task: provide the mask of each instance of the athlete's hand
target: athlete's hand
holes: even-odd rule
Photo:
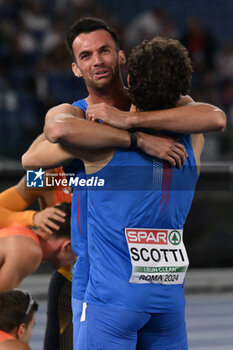
[[[66,220],[65,219],[66,213],[65,213],[59,209],[54,207],[49,207],[36,213],[33,218],[33,223],[36,227],[41,229],[43,231],[48,234],[52,234],[54,232],[51,230],[58,230],[60,227],[51,220],[52,219],[62,223]]]
[[[138,136],[137,144],[138,148],[144,152],[154,157],[164,160],[168,161],[172,167],[176,167],[181,168],[185,163],[185,161],[188,155],[186,151],[184,146],[175,139],[162,135],[152,135],[137,131],[137,138]]]
[[[100,104],[96,104],[88,105],[88,107],[86,113],[86,118],[89,120],[94,121],[98,121],[100,120],[107,124],[112,126],[115,127],[123,129],[127,129],[129,128],[128,123],[128,113],[124,111],[119,110],[116,108],[105,103],[98,103]]]

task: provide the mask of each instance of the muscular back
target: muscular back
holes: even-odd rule
[[[1,237],[3,233],[10,229],[1,229],[0,233],[0,291],[5,291],[17,287],[21,282],[24,278],[32,273],[37,269],[40,264],[42,260],[42,250],[38,242],[35,240],[33,238],[21,235],[13,235],[11,231],[8,235]]]

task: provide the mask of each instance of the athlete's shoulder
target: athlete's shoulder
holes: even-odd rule
[[[70,114],[76,117],[83,118],[84,114],[83,110],[80,105],[75,104],[71,104],[65,103],[53,107],[50,109],[49,110],[46,115],[46,119],[48,119],[53,116],[59,114]]]
[[[31,349],[28,344],[25,343],[21,341],[13,339],[9,340],[8,340],[2,343],[0,343],[0,350],[31,350]]]
[[[88,104],[86,100],[87,99],[83,99],[75,101],[74,101],[72,105],[76,107],[83,109],[81,110],[85,112],[87,108]]]
[[[34,271],[40,263],[42,259],[42,250],[40,245],[38,236],[31,230],[24,227],[21,228],[21,225],[17,225],[16,227],[13,226],[10,231],[9,229],[3,237],[6,254],[7,258],[12,259],[17,263],[20,263],[21,267],[27,266],[27,269]]]

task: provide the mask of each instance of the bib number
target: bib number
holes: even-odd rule
[[[183,241],[183,230],[173,229],[146,229],[126,228],[125,233],[131,260],[132,268],[132,273],[129,282],[134,283],[182,284],[184,280],[189,263],[188,257],[186,251]]]

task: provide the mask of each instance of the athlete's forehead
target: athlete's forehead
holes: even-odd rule
[[[106,46],[111,47],[116,49],[116,44],[113,38],[109,32],[103,29],[98,29],[100,30],[93,31],[89,33],[82,33],[77,36],[73,42],[73,48],[75,55],[80,55],[81,50],[82,51],[89,51],[91,52],[97,50],[102,47]]]

